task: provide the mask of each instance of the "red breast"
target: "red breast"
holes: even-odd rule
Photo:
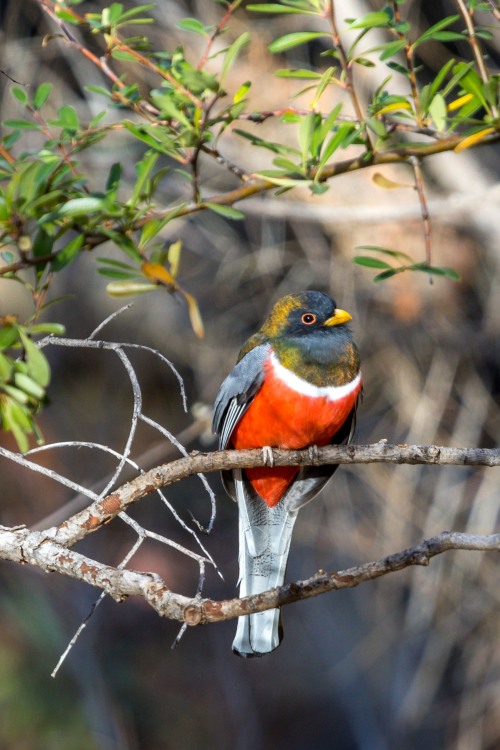
[[[264,365],[265,378],[259,391],[233,431],[230,443],[236,450],[269,446],[287,449],[300,449],[314,445],[321,446],[326,445],[341,427],[354,407],[362,386],[360,374],[346,386],[318,388],[307,383],[283,367],[271,356]],[[276,505],[298,472],[298,467],[264,467],[246,470],[246,476],[256,491],[270,507]]]

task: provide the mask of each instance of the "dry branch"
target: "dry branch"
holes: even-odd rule
[[[160,576],[102,564],[70,549],[73,544],[126,510],[134,502],[154,491],[198,473],[266,465],[270,459],[262,450],[195,452],[189,456],[155,468],[125,484],[106,497],[93,502],[84,510],[74,515],[59,526],[42,531],[32,531],[24,527],[0,527],[0,558],[19,563],[28,563],[47,572],[55,572],[75,578],[97,587],[119,602],[129,596],[141,596],[162,616],[192,625],[230,619],[249,613],[284,605],[329,591],[353,586],[412,565],[427,565],[432,557],[450,549],[485,550],[500,550],[500,534],[485,536],[445,532],[418,545],[376,561],[333,573],[319,572],[307,580],[297,582],[250,597],[220,601],[184,596],[170,591]],[[385,463],[478,466],[500,466],[500,449],[461,448],[413,445],[392,445],[382,442],[370,445],[330,446],[299,451],[272,450],[274,466],[299,465]]]
[[[189,456],[155,468],[132,480],[104,498],[94,502],[84,510],[74,515],[54,530],[55,537],[60,544],[71,546],[112,519],[135,502],[151,492],[200,473],[265,466],[267,458],[260,449],[239,451],[218,451],[207,453],[194,452]],[[383,441],[372,445],[329,446],[313,450],[289,451],[272,449],[273,461],[275,466],[304,466],[308,465],[381,463],[483,466],[500,466],[500,449],[462,448],[414,445],[391,445]]]
[[[448,550],[500,551],[500,534],[482,536],[452,532],[444,532],[415,546],[373,562],[330,573],[320,571],[308,579],[292,583],[253,596],[220,601],[197,597],[188,597],[172,592],[157,574],[115,568],[92,560],[61,546],[47,533],[30,531],[24,527],[10,528],[0,527],[0,558],[20,563],[29,563],[49,572],[57,572],[86,582],[103,590],[118,602],[130,596],[140,596],[162,616],[185,623],[191,626],[232,619],[239,616],[285,605],[331,591],[354,587],[362,583],[414,565],[428,565],[431,558]]]

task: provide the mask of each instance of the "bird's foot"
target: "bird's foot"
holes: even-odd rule
[[[272,448],[269,446],[263,446],[261,450],[262,450],[262,453],[264,461],[264,466],[274,467],[274,460]]]
[[[313,445],[308,447],[308,453],[311,461],[313,465],[317,464],[319,459],[319,454],[318,447],[317,445]]]

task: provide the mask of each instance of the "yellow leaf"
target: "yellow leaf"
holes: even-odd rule
[[[172,277],[177,277],[179,268],[181,251],[182,249],[182,242],[183,241],[179,240],[169,246],[168,253],[168,261],[170,266]]]
[[[454,150],[455,152],[459,152],[475,145],[489,135],[495,133],[495,128],[490,127],[482,130],[471,135],[467,137],[456,146]]]
[[[473,94],[468,93],[449,103],[446,109],[451,112],[461,108],[464,105],[473,99]]]
[[[392,112],[400,110],[411,110],[411,106],[409,102],[405,101],[401,101],[399,102],[394,102],[385,106],[381,109],[377,111],[376,115],[381,115]]]
[[[161,264],[157,263],[144,262],[141,267],[143,274],[152,281],[169,286],[175,286],[175,280],[171,273]]]
[[[195,334],[198,338],[204,338],[204,326],[196,299],[191,295],[185,292],[183,292],[185,298],[187,302],[189,315],[192,327]]]
[[[390,179],[386,177],[382,174],[377,172],[372,177],[372,181],[378,186],[385,189],[409,188],[413,188],[415,186],[405,183],[399,183]]]

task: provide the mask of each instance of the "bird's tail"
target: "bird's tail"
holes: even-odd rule
[[[240,597],[257,594],[283,584],[292,533],[297,513],[287,511],[282,502],[271,508],[254,493],[247,483],[242,481],[240,472],[235,472],[235,491],[239,512],[239,545]],[[272,651],[279,646],[282,636],[279,609],[272,609],[239,618],[236,635],[232,647],[235,653],[246,658],[263,655]]]

